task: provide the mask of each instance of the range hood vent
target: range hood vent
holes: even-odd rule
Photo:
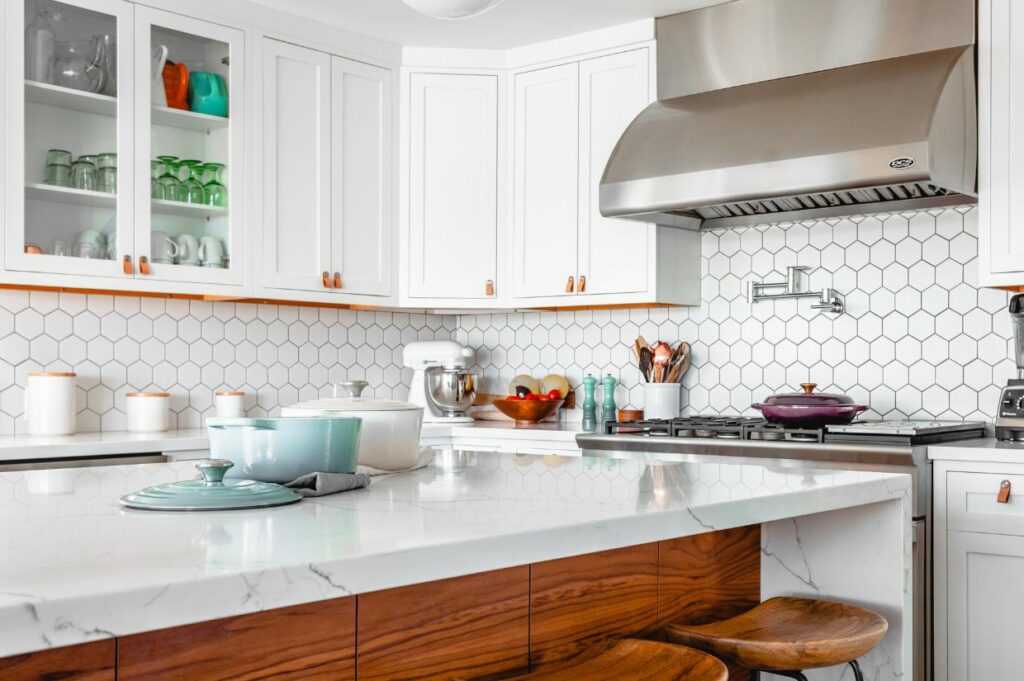
[[[664,98],[645,109],[623,133],[607,164],[600,188],[601,214],[687,228],[710,228],[953,205],[976,202],[976,95],[973,38],[973,3],[960,0],[740,0],[659,20],[659,95]],[[867,16],[858,50],[820,53],[820,36],[803,62],[791,53],[804,48],[810,32],[828,33],[834,26],[813,26],[836,13],[844,15],[844,29],[856,33],[856,19],[866,7],[920,37],[899,46],[906,54],[876,40],[888,24],[876,14]],[[715,54],[742,42],[745,25],[764,27],[765,15],[773,17],[772,26],[783,26],[773,45],[765,39],[747,57]],[[969,30],[944,22],[971,20]],[[688,62],[681,77],[679,59]],[[715,35],[729,35],[729,40],[715,41]],[[786,53],[768,58],[772,49]],[[799,63],[804,73],[791,73]]]

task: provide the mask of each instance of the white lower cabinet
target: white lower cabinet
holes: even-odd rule
[[[264,105],[263,247],[259,291],[271,297],[294,297],[297,292],[309,294],[318,301],[345,303],[364,295],[368,304],[381,304],[392,292],[392,71],[268,38],[263,41]]]
[[[494,302],[498,295],[498,220],[499,76],[486,74],[410,73],[408,81],[408,189],[407,238],[403,239],[401,258],[406,267],[403,302],[413,305],[482,306]]]
[[[1022,676],[1019,648],[1024,628],[1024,465],[950,462],[937,462],[935,466],[935,646],[935,678],[939,681],[987,681],[995,679],[1016,679]],[[1011,494],[1005,503],[999,503],[998,494],[1003,481],[1010,482]]]
[[[513,199],[512,204],[512,295],[516,306],[531,307],[614,304],[699,303],[699,235],[645,223],[602,217],[599,210],[599,185],[608,159],[623,131],[654,97],[651,47],[643,47],[584,60],[518,73],[514,81]]]

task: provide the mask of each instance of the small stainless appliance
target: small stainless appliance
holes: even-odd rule
[[[473,404],[476,394],[476,375],[467,369],[476,358],[473,350],[452,341],[409,342],[404,348],[403,355],[405,366],[413,369],[414,373],[410,387],[409,402],[424,407],[424,422],[441,423],[470,423],[473,419],[466,414]]]
[[[1014,335],[1014,352],[1018,375],[1008,381],[1007,385],[1002,388],[995,423],[995,435],[998,440],[1024,441],[1024,293],[1011,297],[1008,310],[1012,320]]]

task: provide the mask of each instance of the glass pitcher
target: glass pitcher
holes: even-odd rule
[[[100,92],[106,84],[106,75],[103,65],[103,44],[95,38],[56,43],[51,71],[51,82],[56,85],[73,89],[94,93]]]

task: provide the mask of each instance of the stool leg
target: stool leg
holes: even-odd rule
[[[784,671],[763,670],[755,672],[757,674],[760,679],[760,674],[765,673],[794,679],[797,681],[808,681],[805,675],[799,671]],[[858,681],[863,681],[863,679],[859,679]]]
[[[854,676],[855,681],[864,681],[864,678],[862,672],[856,659],[850,661],[849,664],[853,670]]]

